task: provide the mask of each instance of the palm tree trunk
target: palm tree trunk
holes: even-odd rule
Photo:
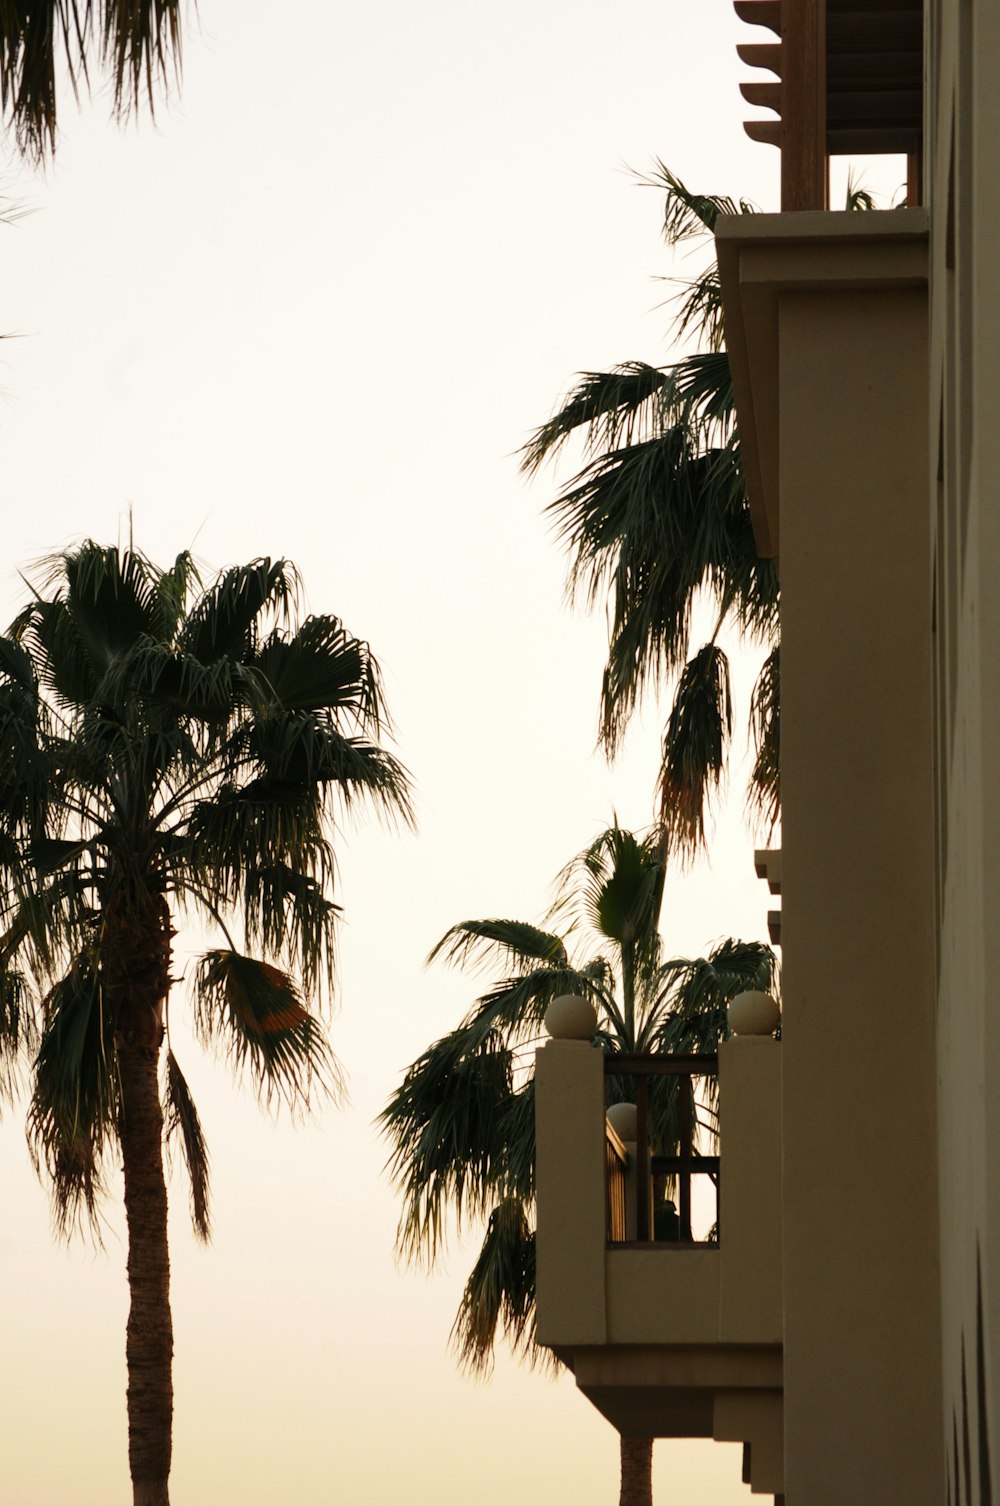
[[[138,896],[123,885],[105,907],[101,967],[113,1019],[121,1097],[119,1126],[124,1175],[124,1195],[128,1232],[128,1272],[130,1307],[126,1336],[129,1454],[134,1506],[169,1506],[168,1486],[172,1437],[172,1325],[170,1308],[166,1189],[163,1165],[163,1116],[159,1093],[158,1064],[164,1033],[164,1004],[169,988],[171,923],[168,905],[152,880]]]
[[[162,1152],[163,1121],[158,1082],[158,1050],[146,1045],[119,1045],[117,1053],[121,1088],[121,1137],[128,1232],[128,1276],[131,1302],[126,1335],[129,1450],[134,1506],[169,1506],[168,1485],[171,1457],[172,1399],[172,1327],[169,1297],[169,1262],[167,1236],[167,1201]]]
[[[622,1435],[620,1439],[621,1477],[620,1506],[652,1506],[652,1462],[653,1440],[649,1438],[633,1438]]]

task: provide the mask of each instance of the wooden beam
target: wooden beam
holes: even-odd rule
[[[737,45],[736,51],[739,58],[750,67],[766,69],[780,76],[782,64],[782,47],[780,43],[744,43]]]
[[[750,104],[774,110],[781,114],[782,86],[779,82],[748,82],[740,85],[740,92],[743,98]]]
[[[782,11],[781,77],[783,85],[781,135],[781,205],[783,210],[814,210],[828,208],[828,174],[826,144],[826,0],[783,0]]]
[[[780,37],[781,33],[781,0],[734,0],[734,8],[738,18],[748,24],[765,26]]]
[[[780,149],[781,143],[781,120],[752,120],[743,123],[745,132],[751,140],[763,144],[770,144]]]

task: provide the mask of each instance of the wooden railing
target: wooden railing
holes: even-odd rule
[[[624,1233],[626,1218],[614,1210],[619,1202],[627,1202],[626,1157],[618,1153],[626,1148],[608,1125],[608,1242],[616,1243],[689,1245],[719,1242],[721,1235],[720,1157],[701,1153],[698,1147],[698,1101],[694,1085],[697,1079],[718,1077],[717,1055],[609,1055],[605,1057],[605,1077],[633,1079],[637,1115],[635,1163],[629,1170],[634,1178],[635,1230]],[[708,1240],[694,1240],[692,1229],[692,1177],[707,1176],[715,1188],[716,1219]],[[650,1079],[676,1078],[675,1098],[668,1102],[669,1113],[664,1117],[661,1101],[658,1129],[662,1144],[666,1116],[668,1142],[676,1146],[676,1154],[657,1153],[650,1139]],[[665,1200],[657,1210],[655,1198],[656,1183],[661,1179],[677,1188],[676,1224]]]
[[[607,1242],[612,1243],[624,1243],[627,1237],[627,1177],[629,1156],[625,1146],[610,1124],[606,1124],[607,1223]]]

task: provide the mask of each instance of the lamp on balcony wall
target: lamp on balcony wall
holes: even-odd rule
[[[780,1006],[774,996],[767,992],[758,990],[747,990],[733,997],[728,1006],[728,1020],[731,1032],[737,1036],[771,1036],[779,1028],[781,1017]]]
[[[592,1003],[587,999],[578,995],[565,994],[557,996],[551,1000],[545,1012],[544,1023],[548,1033],[554,1040],[571,1040],[590,1041],[597,1028],[597,1013]]]

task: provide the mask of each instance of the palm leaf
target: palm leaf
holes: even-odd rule
[[[262,644],[253,662],[278,704],[286,711],[327,711],[349,715],[354,725],[375,735],[387,723],[378,668],[367,644],[349,634],[338,618],[327,616],[307,618],[291,639],[276,631]]]
[[[609,450],[641,440],[662,427],[660,396],[669,385],[670,377],[668,370],[637,361],[624,363],[611,371],[583,373],[556,413],[533,433],[522,449],[521,469],[528,475],[534,474],[546,460],[554,458],[573,434],[582,428],[587,451]]]
[[[475,1373],[486,1374],[491,1370],[495,1341],[501,1333],[516,1356],[550,1364],[548,1353],[540,1350],[535,1341],[535,1234],[520,1199],[508,1198],[499,1203],[489,1214],[484,1240],[465,1287],[452,1330],[452,1339],[462,1364]]]
[[[147,569],[155,583],[153,603],[154,621],[153,637],[160,642],[169,643],[173,641],[185,613],[189,596],[193,588],[202,589],[203,585],[198,567],[190,551],[183,551],[176,556],[172,567],[162,570],[146,560]]]
[[[478,968],[497,960],[519,963],[543,962],[564,968],[568,962],[565,946],[560,937],[524,922],[498,919],[466,921],[453,926],[432,949],[425,962],[429,964],[440,958],[449,964]]]
[[[650,944],[655,936],[664,875],[662,833],[656,828],[641,838],[616,823],[604,831],[564,869],[557,880],[557,886],[567,891],[568,903],[556,901],[556,914],[566,910],[584,914],[592,928],[604,938],[621,945]]]
[[[463,1022],[463,1029],[467,1032],[465,1049],[472,1050],[497,1030],[519,1045],[539,1038],[548,1004],[561,994],[580,994],[593,998],[596,1006],[603,1002],[586,972],[567,966],[543,965],[499,981],[478,999]]]
[[[780,816],[780,647],[775,647],[765,660],[754,687],[751,702],[751,726],[755,755],[748,788],[748,805],[752,813],[772,834]]]
[[[397,1249],[406,1259],[433,1261],[444,1240],[446,1212],[450,1212],[459,1231],[470,1217],[486,1216],[505,1168],[504,1132],[512,1127],[507,1115],[513,1090],[512,1054],[499,1032],[489,1031],[474,1050],[465,1031],[460,1030],[435,1043],[413,1063],[377,1120],[392,1147],[386,1169],[404,1201],[397,1234]]]
[[[714,947],[707,958],[687,959],[678,957],[663,964],[658,979],[663,1006],[652,1022],[646,1046],[648,1050],[695,1054],[715,1050],[719,1041],[729,1035],[726,1011],[734,995],[749,989],[776,991],[778,979],[777,957],[765,943],[728,940]]]
[[[290,957],[300,972],[306,992],[312,993],[333,975],[335,924],[342,910],[324,893],[329,881],[322,883],[289,864],[274,864],[266,867],[244,868],[242,872],[242,891],[245,933],[252,943],[258,943],[268,955]],[[328,861],[332,869],[332,853]]]
[[[522,450],[522,468],[530,473],[559,452],[573,434],[581,436],[586,462],[548,508],[570,561],[567,585],[570,597],[607,610],[610,643],[601,686],[600,740],[612,757],[647,689],[679,676],[665,738],[664,787],[674,847],[688,855],[703,841],[705,800],[721,778],[730,721],[728,675],[690,655],[694,603],[705,593],[716,604],[719,627],[731,622],[743,635],[773,641],[777,635],[779,590],[774,562],[758,558],[745,488],[729,361],[724,348],[721,289],[715,262],[681,285],[673,331],[680,339],[694,334],[709,348],[664,368],[632,361],[605,373],[586,372],[551,419],[534,432]],[[748,200],[694,193],[659,160],[646,182],[664,193],[664,235],[671,246],[713,235],[719,216],[755,212]],[[760,764],[762,810],[774,821],[777,797],[775,776]]]
[[[550,911],[597,935],[603,950],[581,966],[571,966],[564,941],[550,930],[511,920],[467,921],[449,930],[430,954],[474,969],[485,961],[503,961],[512,970],[478,998],[459,1026],[414,1061],[377,1120],[390,1148],[386,1169],[402,1200],[396,1248],[401,1258],[431,1263],[441,1254],[451,1228],[461,1233],[472,1223],[485,1224],[485,1237],[456,1316],[452,1337],[463,1363],[480,1373],[488,1369],[496,1342],[502,1335],[516,1352],[534,1360],[534,1240],[530,1217],[536,1187],[533,1052],[548,1002],[557,993],[578,993],[592,999],[599,1013],[594,1042],[609,1052],[657,1050],[674,1038],[680,1050],[713,1050],[725,1028],[725,1002],[742,987],[768,986],[776,968],[773,953],[758,944],[724,942],[697,963],[679,958],[661,966],[657,923],[665,865],[662,832],[657,828],[639,837],[614,824],[567,864],[557,880],[557,898]],[[665,1082],[650,1093],[650,1117],[656,1145],[664,1153],[676,1144],[680,1120],[677,1083]],[[634,1082],[626,1075],[609,1077],[610,1096],[634,1097]],[[634,1020],[623,1006],[629,968],[633,971]]]
[[[735,200],[727,196],[697,194],[692,191],[658,158],[652,172],[639,180],[665,192],[663,230],[668,245],[676,245],[690,239],[697,239],[714,233],[719,216],[754,213],[756,209],[751,202],[743,199]]]
[[[99,677],[118,656],[125,652],[139,639],[150,635],[155,625],[154,607],[155,587],[143,557],[129,551],[88,542],[56,559],[58,575],[66,581],[66,606],[89,659]]]
[[[199,1116],[187,1083],[172,1051],[167,1051],[164,1114],[166,1143],[179,1134],[182,1153],[189,1180],[191,1219],[196,1235],[206,1243],[210,1237],[209,1194],[209,1157]]]
[[[344,1091],[341,1072],[319,1024],[306,1008],[292,979],[278,968],[232,950],[206,952],[197,965],[194,984],[196,1026],[204,1042],[220,1046],[238,1074],[247,1074],[265,1103],[284,1101],[293,1111],[308,1107],[313,1094],[338,1099]]]
[[[221,572],[195,603],[184,622],[178,637],[178,646],[199,662],[206,663],[226,658],[242,662],[256,653],[260,619],[268,612],[285,614],[297,599],[300,588],[295,568],[287,561],[262,558],[245,565],[235,566]]]
[[[686,666],[679,680],[664,737],[659,792],[661,816],[670,850],[690,859],[704,842],[706,813],[712,794],[717,791],[722,778],[732,727],[732,709],[728,658],[716,644],[711,643],[701,648]]]
[[[58,597],[48,601],[39,600],[23,614],[12,630],[32,654],[41,684],[65,707],[82,708],[92,699],[99,683],[99,674],[75,623],[69,606],[65,599]]]
[[[108,67],[113,81],[112,108],[115,117],[125,117],[145,97],[152,113],[156,89],[165,86],[180,69],[181,41],[180,20],[181,0],[107,0],[99,6],[92,0],[62,0],[57,4],[22,4],[7,0],[0,8],[0,98],[6,123],[12,127],[18,152],[37,164],[54,152],[57,133],[57,100],[60,77],[65,74],[75,96],[90,87],[92,63]]]
[[[5,969],[0,974],[0,1103],[13,1100],[19,1083],[19,1072],[23,1059],[36,1044],[36,1031],[30,1004],[30,998],[23,975],[13,969]]]
[[[106,1149],[117,1137],[119,1094],[110,1020],[99,977],[86,958],[81,957],[49,993],[35,1073],[35,1085],[28,1116],[29,1143],[37,1170],[44,1167],[51,1183],[54,1215],[59,1231],[67,1236],[85,1215],[94,1224],[104,1183],[103,1161]]]

